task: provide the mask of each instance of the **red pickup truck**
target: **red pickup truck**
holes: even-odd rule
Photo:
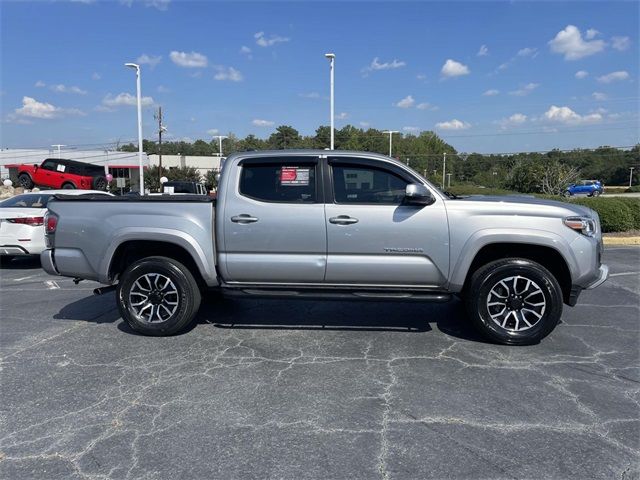
[[[23,164],[18,167],[18,182],[22,187],[30,189],[36,186],[53,188],[58,189],[67,189],[106,190],[107,186],[107,181],[105,174],[104,167],[66,159],[54,159],[50,158],[43,161],[41,165],[31,165]]]

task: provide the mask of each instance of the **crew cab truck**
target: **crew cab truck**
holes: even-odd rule
[[[226,295],[279,296],[317,299],[334,298],[444,302],[457,295],[465,301],[469,319],[488,339],[505,344],[534,344],[551,332],[560,319],[564,303],[574,306],[582,289],[596,287],[606,280],[609,268],[601,263],[602,242],[598,214],[579,205],[523,197],[458,197],[442,192],[407,166],[391,158],[371,153],[313,150],[238,153],[228,157],[221,174],[217,201],[198,195],[97,198],[61,196],[50,202],[46,222],[48,248],[41,256],[43,268],[50,274],[98,281],[115,289],[120,315],[136,331],[150,335],[169,335],[180,331],[193,321],[203,295],[213,295],[216,290]]]

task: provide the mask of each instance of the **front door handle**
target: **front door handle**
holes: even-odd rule
[[[244,224],[253,223],[258,221],[258,218],[252,216],[248,214],[242,214],[240,215],[231,217],[231,221],[235,223],[239,223]]]
[[[329,222],[333,224],[344,225],[348,225],[357,223],[359,220],[355,218],[351,217],[347,215],[342,215],[335,217],[330,217]]]

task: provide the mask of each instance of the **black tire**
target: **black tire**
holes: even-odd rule
[[[92,188],[95,190],[99,190],[104,191],[107,189],[107,185],[108,183],[106,177],[102,176],[98,176],[93,178],[92,183]]]
[[[468,314],[475,327],[490,340],[507,345],[529,345],[538,343],[555,328],[561,317],[563,306],[562,290],[557,280],[545,267],[528,259],[516,258],[506,258],[486,264],[473,273],[468,286],[465,301]],[[504,310],[501,304],[489,306],[488,303],[498,303],[502,301],[498,294],[492,293],[492,289],[507,295],[504,301]],[[509,289],[499,283],[509,278],[510,288],[515,287],[516,295],[509,295]],[[530,307],[534,303],[541,303],[544,298],[544,306]],[[522,320],[524,314],[524,320],[529,320],[532,326],[528,327],[528,322]],[[499,312],[506,312],[506,315],[500,316]],[[540,293],[530,294],[532,290]],[[518,290],[523,295],[517,296]],[[525,326],[518,330],[520,325]],[[505,326],[500,325],[501,321]]]
[[[18,177],[18,181],[19,185],[26,189],[31,189],[35,186],[29,174],[25,173],[21,173]]]
[[[600,190],[595,190],[592,195],[594,197],[596,197],[600,196],[601,192]]]
[[[132,329],[145,335],[156,336],[165,336],[174,334],[186,328],[193,320],[199,308],[201,300],[201,294],[196,281],[190,271],[181,263],[173,259],[165,257],[147,257],[132,264],[122,273],[116,292],[116,296],[119,310],[122,317]],[[147,278],[155,278],[154,282],[163,281],[163,277],[168,279],[172,282],[171,289],[175,289],[176,293],[166,297],[172,302],[177,300],[177,305],[174,311],[169,315],[165,314],[163,318],[158,304],[155,319],[159,316],[160,320],[151,322],[143,318],[147,313],[140,314],[140,310],[136,311],[131,298],[143,298],[136,291],[141,286],[154,288],[147,282]],[[166,288],[158,288],[159,292],[167,292]],[[155,298],[146,302],[162,301]],[[151,316],[155,308],[151,305]],[[170,304],[167,309],[174,309]],[[134,286],[139,279],[138,287]],[[160,274],[161,277],[153,277]]]
[[[567,197],[571,197],[571,195],[572,195],[570,191],[567,190],[563,192],[563,196],[569,198]]]
[[[62,189],[76,189],[76,187],[73,183],[67,182],[62,185]]]

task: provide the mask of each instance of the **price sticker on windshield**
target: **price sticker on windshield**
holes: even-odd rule
[[[280,184],[284,186],[286,185],[291,186],[308,186],[310,179],[310,168],[292,167],[282,167],[280,175]]]

